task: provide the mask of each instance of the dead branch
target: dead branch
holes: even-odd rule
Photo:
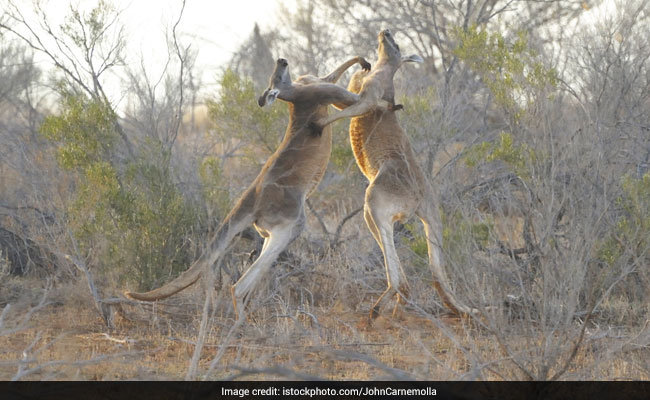
[[[337,226],[334,236],[330,243],[330,247],[334,248],[338,247],[341,242],[340,238],[344,225],[351,219],[363,210],[363,206],[362,206],[355,209],[346,215]]]

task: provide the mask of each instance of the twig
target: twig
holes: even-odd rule
[[[2,311],[2,312],[0,315],[0,336],[4,336],[2,334],[2,328],[4,323],[4,319],[8,312],[11,306],[11,304],[7,303],[9,304],[6,304]]]
[[[47,362],[40,364],[33,368],[22,370],[11,379],[13,381],[17,381],[22,379],[29,375],[35,374],[48,367],[60,366],[81,367],[99,364],[108,360],[124,357],[136,356],[138,355],[145,354],[149,351],[129,351],[113,354],[106,354],[88,360],[78,361],[56,360]],[[36,362],[36,360],[27,360],[24,362]]]
[[[119,339],[111,336],[107,333],[97,333],[93,335],[77,335],[77,337],[84,339],[92,340],[100,338],[103,338],[109,341],[111,341],[120,344],[126,344],[130,345],[135,343],[138,341],[134,339],[125,338],[127,339]]]
[[[209,375],[214,369],[225,353],[226,350],[230,344],[230,341],[234,335],[244,323],[246,321],[243,316],[239,316],[236,322],[232,327],[226,336],[220,349],[211,362],[209,367],[202,380],[207,380]],[[244,308],[245,304],[242,304],[240,306]]]
[[[352,211],[342,219],[337,228],[330,246],[335,249],[340,243],[340,238],[342,231],[344,225],[357,214],[363,210],[363,206],[361,206]]]
[[[566,372],[569,366],[577,354],[579,348],[583,341],[587,324],[596,309],[609,294],[617,284],[621,282],[625,277],[633,272],[634,268],[632,267],[622,272],[616,280],[614,280],[600,298],[596,301],[594,303],[584,320],[580,333],[573,346],[570,354],[564,364],[549,380],[553,381],[557,379]]]
[[[86,277],[87,283],[91,294],[94,300],[95,306],[104,320],[104,321],[110,327],[109,319],[109,315],[106,311],[103,305],[102,300],[96,287],[94,281],[92,274],[85,262],[76,257],[74,257],[68,254],[61,253],[65,259],[69,261],[82,272],[83,272]],[[74,250],[78,255],[78,251],[76,241],[68,231],[73,245]]]
[[[27,328],[27,324],[30,320],[34,313],[49,305],[51,303],[46,301],[50,290],[52,286],[51,282],[48,278],[48,283],[46,289],[43,293],[39,302],[36,306],[30,308],[28,312],[23,316],[21,320],[14,328],[4,331],[0,331],[0,337],[5,336],[11,335],[21,331]],[[8,313],[10,306],[8,303],[3,310],[2,315],[0,315],[0,328],[2,327],[4,318]]]
[[[0,203],[0,207],[10,210],[18,211],[19,210],[31,210],[35,212],[44,218],[49,221],[54,221],[54,217],[55,218],[53,214],[48,212],[45,212],[36,207],[32,206],[14,206],[4,203]]]
[[[209,317],[209,309],[212,298],[211,293],[214,281],[214,274],[210,267],[207,272],[208,278],[207,283],[204,287],[205,294],[205,298],[200,326],[199,333],[192,357],[188,369],[185,379],[188,380],[193,380],[196,374],[200,357],[204,344],[207,333],[207,328]]]
[[[328,353],[339,359],[360,361],[377,368],[389,374],[391,378],[398,380],[415,380],[414,376],[403,370],[391,367],[365,354],[355,352],[332,349],[324,347],[319,347],[317,351]]]
[[[182,53],[178,42],[176,30],[181,21],[186,3],[187,1],[183,0],[180,12],[177,20],[172,29],[172,37],[177,56],[180,62],[179,81],[179,96],[177,113],[171,140],[168,147],[171,149],[178,135],[182,121],[182,116],[184,97],[183,84],[184,86],[184,72],[186,60]],[[187,53],[189,46],[185,50]]]
[[[321,228],[326,236],[329,238],[330,234],[322,218],[319,213],[315,210],[310,200],[311,199],[306,199],[306,204],[308,208],[317,219]]]

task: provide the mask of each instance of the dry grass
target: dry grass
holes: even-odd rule
[[[0,380],[171,380],[186,379],[199,335],[206,292],[212,297],[205,339],[198,363],[195,379],[315,379],[355,380],[402,379],[435,380],[499,380],[526,379],[526,374],[514,363],[523,361],[526,369],[540,371],[547,351],[565,345],[559,356],[566,358],[583,321],[576,317],[572,326],[546,332],[535,320],[498,316],[489,322],[449,317],[433,291],[426,262],[411,251],[407,243],[397,247],[411,286],[412,304],[401,308],[395,317],[388,308],[372,325],[367,322],[368,310],[386,286],[382,255],[358,214],[349,221],[341,235],[342,242],[335,250],[329,249],[315,214],[308,212],[308,229],[289,249],[293,258],[277,263],[264,287],[257,291],[247,322],[229,337],[235,321],[228,288],[233,278],[224,276],[215,289],[197,285],[162,303],[124,305],[115,320],[115,330],[109,330],[95,308],[85,280],[57,281],[50,289],[41,277],[10,277],[6,263],[0,260],[0,314],[4,308],[4,326],[0,319]],[[587,380],[650,379],[649,331],[646,322],[650,308],[613,296],[601,305],[575,356],[560,379]],[[324,196],[317,205],[331,238],[340,220],[358,206],[354,203]],[[242,239],[231,253],[240,270],[244,269],[251,243]],[[559,370],[563,362],[550,363],[549,377]],[[126,288],[101,288],[107,297]],[[504,225],[502,241],[510,240],[505,233],[514,228]],[[222,358],[213,361],[225,344]],[[509,353],[497,337],[505,338]],[[554,347],[544,347],[555,339]]]
[[[311,271],[296,270],[279,264],[273,275],[284,280],[280,286],[272,280],[257,296],[247,321],[228,342],[223,356],[212,371],[205,375],[234,323],[231,303],[226,290],[211,291],[213,299],[205,342],[198,366],[198,378],[219,379],[301,379],[319,378],[341,380],[394,379],[478,379],[487,380],[520,379],[524,377],[503,353],[500,345],[490,331],[476,322],[449,317],[434,304],[426,282],[415,282],[414,303],[434,311],[427,314],[417,307],[405,307],[394,318],[388,309],[371,325],[366,322],[367,311],[379,291],[352,279],[342,286],[341,275],[331,274],[339,266],[332,258],[325,264],[315,262]],[[146,379],[161,380],[185,378],[200,325],[205,290],[199,285],[164,303],[152,305],[124,306],[116,321],[116,330],[108,331],[93,304],[82,281],[50,289],[47,298],[49,303],[35,313],[22,331],[1,335],[39,302],[46,290],[39,282],[9,277],[3,283],[0,305],[13,304],[5,317],[4,331],[0,327],[0,379],[9,380],[22,373],[22,380],[113,380]],[[633,328],[604,329],[593,326],[565,377],[569,379],[649,379],[648,350],[634,345]],[[517,327],[525,321],[511,321],[509,343],[510,347],[528,346],[536,341]],[[354,277],[361,263],[348,259],[346,277]],[[18,362],[25,357],[30,360],[19,373]],[[365,273],[366,277],[381,274],[379,270]]]

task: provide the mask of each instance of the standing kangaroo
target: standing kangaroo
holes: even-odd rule
[[[264,239],[262,251],[257,259],[231,289],[235,311],[241,319],[250,294],[269,269],[278,256],[303,230],[305,222],[304,201],[315,189],[324,175],[330,157],[332,142],[331,126],[316,135],[310,128],[310,123],[317,119],[327,116],[328,105],[335,103],[349,106],[359,101],[359,95],[349,92],[335,83],[348,68],[357,63],[365,70],[370,70],[370,64],[361,57],[355,57],[344,63],[327,76],[320,78],[309,75],[301,76],[292,83],[287,60],[279,58],[270,79],[270,85],[257,100],[261,107],[271,104],[276,98],[287,101],[290,111],[290,120],[283,140],[274,154],[267,160],[258,176],[244,192],[234,207],[226,217],[200,257],[191,267],[171,282],[160,288],[144,293],[126,292],[126,296],[137,300],[154,301],[168,297],[195,283],[207,268],[211,267],[223,253],[236,235],[252,224]]]
[[[432,187],[418,164],[408,138],[400,126],[395,113],[401,106],[376,108],[384,101],[394,105],[394,74],[404,62],[423,62],[422,58],[417,55],[403,57],[389,30],[385,29],[378,34],[378,61],[372,72],[361,71],[354,74],[348,87],[349,91],[360,94],[359,102],[327,117],[322,118],[312,124],[312,129],[316,131],[341,118],[352,117],[349,130],[351,146],[359,168],[369,181],[365,197],[364,218],[373,236],[381,248],[384,257],[388,283],[388,287],[370,310],[370,319],[376,318],[382,305],[395,294],[400,303],[408,293],[408,284],[393,242],[393,225],[395,221],[407,219],[414,214],[421,218],[427,239],[429,264],[432,271],[434,285],[446,306],[456,314],[478,312],[462,304],[451,292],[447,275],[443,266],[441,221]]]

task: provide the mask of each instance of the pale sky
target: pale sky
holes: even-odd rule
[[[236,49],[251,33],[256,22],[263,28],[272,25],[278,4],[276,0],[187,0],[183,17],[179,27],[182,42],[187,44],[191,43],[193,48],[198,51],[198,65],[215,71],[229,60]],[[164,27],[173,25],[178,16],[182,4],[181,0],[112,0],[119,9],[124,9],[123,20],[128,30],[128,35],[133,41],[130,45],[132,51],[142,51],[146,59],[150,57],[155,58],[166,53],[164,37]]]
[[[264,29],[272,26],[280,0],[186,0],[185,10],[177,31],[181,46],[191,45],[191,50],[198,51],[195,71],[200,71],[202,82],[200,93],[204,95],[214,91],[218,75],[222,68],[230,59],[233,53],[252,32],[256,22]],[[106,0],[122,11],[119,21],[125,26],[127,39],[126,62],[137,69],[142,57],[151,77],[159,75],[167,58],[165,28],[170,30],[178,18],[183,0]],[[43,6],[51,26],[58,26],[63,23],[65,16],[69,14],[69,4],[79,4],[82,11],[92,9],[99,1],[63,0],[45,0]],[[105,87],[112,101],[122,102],[118,83],[115,77],[104,76]],[[31,0],[17,0],[16,4],[28,19],[33,21],[34,16],[31,10]],[[48,69],[51,63],[43,56],[36,53],[36,59],[39,65]],[[120,73],[118,67],[115,72]]]
[[[214,91],[219,71],[230,59],[233,53],[252,32],[256,21],[262,29],[272,25],[278,6],[278,0],[186,0],[185,10],[178,29],[180,42],[185,45],[190,44],[193,50],[198,51],[196,71],[202,72],[202,83],[200,93],[204,95]],[[182,4],[182,0],[112,0],[118,9],[123,9],[123,21],[128,31],[127,35],[132,41],[129,45],[129,58],[131,62],[139,62],[139,54],[142,53],[147,64],[153,72],[165,62],[167,54],[164,30],[171,27],[177,19]]]
[[[193,50],[198,51],[196,71],[202,71],[202,94],[214,92],[219,71],[230,59],[233,53],[251,33],[256,21],[263,30],[274,26],[280,0],[186,0],[184,15],[178,29],[181,45],[191,44]],[[138,66],[141,54],[151,75],[158,74],[167,58],[167,52],[164,29],[170,29],[177,19],[183,0],[107,0],[119,10],[123,10],[120,20],[126,27],[126,35],[129,41],[127,48],[127,62]],[[68,3],[81,4],[83,9],[90,9],[98,1],[64,0],[46,0],[46,11],[49,19],[55,25],[60,24],[69,10]],[[617,2],[613,0],[605,0],[603,5],[597,9],[591,9],[582,15],[583,22],[592,21],[613,12]],[[31,5],[31,0],[18,0],[16,3],[27,11]],[[112,98],[119,101],[118,94]]]

